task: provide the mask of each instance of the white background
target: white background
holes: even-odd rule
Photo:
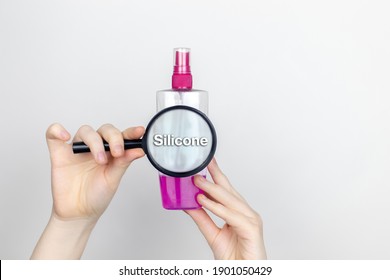
[[[61,122],[73,135],[82,124],[90,124],[96,128],[105,123],[111,123],[121,129],[136,125],[145,125],[155,112],[155,91],[169,87],[172,68],[172,48],[182,46],[191,47],[195,88],[210,90],[210,116],[217,129],[219,141],[217,156],[220,165],[237,189],[263,217],[267,252],[270,259],[390,259],[390,253],[390,109],[390,22],[388,1],[226,1],[114,1],[0,0],[0,126],[1,130],[0,163],[0,259],[25,259],[29,257],[49,217],[51,209],[50,168],[45,140],[45,130],[52,122]],[[93,232],[84,255],[84,259],[210,259],[213,255],[192,220],[184,212],[164,210],[161,205],[157,173],[144,157],[132,165],[123,178],[120,189]]]

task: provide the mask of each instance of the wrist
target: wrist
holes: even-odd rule
[[[97,219],[85,218],[63,219],[60,218],[53,212],[49,221],[30,259],[79,259],[82,255],[94,226],[96,225]]]
[[[59,239],[64,239],[63,241],[70,243],[78,244],[84,240],[87,241],[89,236],[97,222],[98,218],[91,217],[69,218],[64,218],[60,217],[54,212],[52,212],[51,216],[48,223],[48,228],[53,231]]]
[[[50,217],[48,225],[49,224],[50,224],[54,226],[65,230],[69,229],[79,231],[86,231],[90,229],[92,230],[93,228],[96,224],[98,220],[98,218],[92,217],[83,217],[69,218],[65,218],[61,217],[58,215],[53,211]]]

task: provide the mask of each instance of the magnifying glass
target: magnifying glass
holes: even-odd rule
[[[185,177],[194,175],[204,169],[211,161],[215,153],[217,142],[216,132],[211,122],[204,113],[192,107],[179,105],[160,110],[151,120],[147,126],[145,133],[142,139],[132,140],[124,140],[124,149],[142,148],[153,166],[161,172],[169,176],[176,177]],[[90,152],[89,147],[83,142],[76,142],[72,144],[74,154],[81,153]],[[109,151],[109,144],[104,142],[105,151]]]

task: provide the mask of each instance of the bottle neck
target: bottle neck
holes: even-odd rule
[[[191,73],[183,74],[178,74],[174,73],[172,76],[172,89],[179,90],[191,90],[192,88],[192,77]]]

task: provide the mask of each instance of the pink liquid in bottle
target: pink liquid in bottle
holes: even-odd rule
[[[195,186],[193,180],[194,176],[180,178],[172,177],[164,175],[160,175],[160,187],[163,207],[167,209],[196,209],[202,206],[197,202],[196,197],[199,194],[204,192]]]

